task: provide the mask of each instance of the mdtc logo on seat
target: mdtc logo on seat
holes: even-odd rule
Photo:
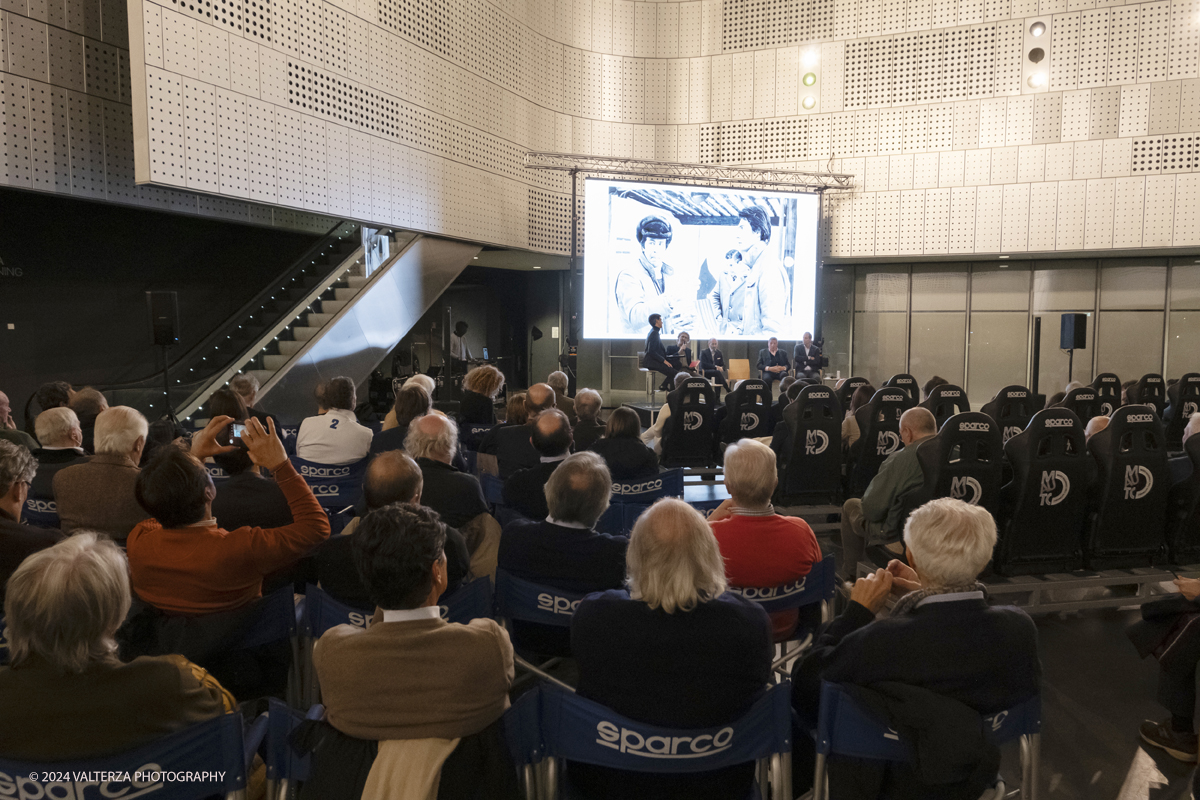
[[[973,477],[969,476],[953,477],[951,483],[951,497],[962,500],[972,505],[977,505],[982,498],[983,493],[982,488],[978,481]],[[966,497],[969,490],[971,494],[969,499]]]
[[[1057,470],[1042,472],[1040,487],[1040,506],[1054,506],[1060,504],[1068,496],[1070,489],[1070,481],[1066,474]]]
[[[1139,500],[1143,498],[1151,491],[1153,484],[1153,475],[1147,467],[1140,465],[1128,465],[1125,472],[1124,489],[1124,500]],[[1138,488],[1142,478],[1146,479],[1144,488]]]
[[[692,411],[684,412],[683,429],[687,431],[692,431],[700,429],[703,423],[703,416],[698,412]]]
[[[901,445],[901,440],[898,433],[891,431],[880,431],[877,440],[877,455],[889,455],[897,451]]]
[[[577,608],[581,600],[572,601],[568,598],[543,592],[538,594],[538,609],[544,612],[569,616],[573,615]]]
[[[692,737],[645,736],[635,731],[604,720],[596,725],[597,736],[596,743],[622,753],[657,759],[691,759],[711,756],[728,749],[734,736],[734,728],[725,726],[714,735],[703,735]]]
[[[1017,426],[1006,426],[1003,431],[1003,442],[1006,443],[1012,438],[1022,432],[1022,429]]]
[[[753,430],[759,426],[759,419],[758,415],[751,412],[744,412],[741,416],[740,426],[743,431]]]
[[[810,430],[806,432],[805,455],[815,455],[823,453],[827,449],[829,442],[829,437],[824,431],[818,430]]]

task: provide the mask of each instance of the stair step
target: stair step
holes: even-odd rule
[[[265,355],[262,359],[264,366],[273,373],[284,367],[291,357],[290,355]]]
[[[337,288],[335,291],[335,300],[340,301],[348,301],[358,294],[359,289],[355,288]]]
[[[246,374],[252,376],[257,379],[260,385],[265,385],[265,383],[275,375],[275,371],[271,370],[256,369],[246,370]]]
[[[364,276],[349,276],[344,279],[345,281],[350,288],[360,288],[366,284],[368,278]]]
[[[315,337],[319,332],[321,328],[301,326],[295,326],[290,329],[294,339],[298,341],[305,342]]]
[[[343,309],[347,305],[347,301],[343,299],[336,300],[321,300],[322,313],[329,314],[335,314]]]
[[[322,327],[329,323],[333,318],[335,314],[324,312],[308,312],[306,316],[307,325],[311,327]]]
[[[305,345],[305,341],[298,341],[280,340],[277,344],[280,354],[291,356],[298,352]]]

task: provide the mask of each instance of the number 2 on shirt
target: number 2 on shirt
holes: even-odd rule
[[[336,429],[340,420],[336,419],[335,419],[331,421],[330,429]]]

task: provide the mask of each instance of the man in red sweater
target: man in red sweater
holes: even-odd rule
[[[752,439],[743,439],[727,448],[724,457],[724,483],[731,496],[712,513],[709,520],[725,563],[726,578],[732,588],[768,588],[783,585],[806,575],[822,557],[816,538],[808,524],[801,519],[776,515],[770,501],[778,481],[775,454],[769,447]],[[771,616],[775,641],[783,641],[791,637],[801,619],[798,610],[775,612]],[[819,622],[819,605],[804,608],[806,625]]]
[[[308,486],[289,461],[271,419],[268,432],[256,418],[247,419],[242,439],[254,464],[270,470],[287,500],[294,522],[277,528],[243,527],[228,531],[219,527],[210,510],[216,492],[201,459],[234,449],[217,444],[216,437],[233,419],[220,415],[194,437],[190,454],[170,446],[161,448],[139,474],[135,492],[139,504],[154,518],[138,524],[126,539],[132,587],[141,600],[170,614],[195,615],[238,609],[261,596],[263,576],[296,561],[330,536],[329,521]]]

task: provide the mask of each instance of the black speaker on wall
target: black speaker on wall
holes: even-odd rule
[[[177,297],[177,292],[171,291],[146,291],[150,320],[152,344],[158,346],[172,346],[177,344],[179,340],[179,317]]]
[[[1065,350],[1086,349],[1087,314],[1078,313],[1061,314],[1060,348]]]

